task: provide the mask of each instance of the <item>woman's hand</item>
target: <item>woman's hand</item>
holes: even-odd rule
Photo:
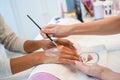
[[[55,24],[52,24],[48,25],[44,27],[43,27],[41,31],[43,31],[40,33],[44,36],[43,37],[47,38],[45,33],[46,33],[50,36],[53,37],[57,37],[61,38],[62,37],[66,37],[70,35],[70,27],[69,26],[71,25],[61,25]]]
[[[55,41],[58,45],[62,45],[70,48],[71,49],[72,49],[76,50],[74,46],[73,47],[73,43],[66,39],[56,39]],[[57,47],[49,40],[41,40],[39,46],[40,44],[42,49],[43,48],[45,50],[55,47]]]
[[[57,54],[57,56],[48,56],[44,53],[46,52],[41,53],[37,52],[37,56],[38,54],[37,58],[38,57],[40,62],[39,63],[39,64],[44,63],[56,63],[69,64],[75,64],[76,59],[78,61],[79,60],[79,56],[77,55],[76,50],[68,48],[68,47],[63,46],[62,48],[59,48],[60,52],[55,54]]]

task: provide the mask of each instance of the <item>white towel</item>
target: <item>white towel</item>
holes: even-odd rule
[[[107,54],[109,54],[108,57],[108,65],[107,63],[108,68],[109,68],[116,72],[120,73],[120,48],[119,50],[111,51]]]
[[[82,72],[77,71],[68,65],[56,64],[41,64],[43,65],[39,65],[33,70],[28,79],[29,80],[30,77],[36,73],[41,72],[47,72],[52,74],[59,78],[59,79],[64,80],[97,80],[97,79],[90,77],[89,78],[86,74],[80,73]],[[106,66],[107,62],[107,51],[105,47],[106,46],[101,45],[100,46],[96,46],[88,48],[86,48],[86,50],[93,51],[97,52],[99,54],[100,58],[99,62],[97,63],[102,65],[105,66]]]

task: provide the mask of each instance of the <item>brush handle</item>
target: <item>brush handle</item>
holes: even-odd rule
[[[38,27],[41,31],[42,28],[31,18],[28,14],[27,17]],[[50,39],[48,40],[52,40],[51,41],[55,46],[57,46],[57,43],[46,33],[45,32],[46,36]]]

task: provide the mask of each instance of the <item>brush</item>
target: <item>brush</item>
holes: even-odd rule
[[[37,27],[41,30],[43,29],[31,18],[28,14],[27,16]],[[45,32],[46,36],[50,39],[48,40],[52,40],[51,41],[55,46],[57,46],[57,43],[46,33]]]

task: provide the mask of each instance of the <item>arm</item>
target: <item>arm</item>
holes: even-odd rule
[[[120,73],[113,72],[112,70],[104,68],[104,70],[101,75],[101,79],[104,80],[120,80]]]
[[[11,59],[10,62],[11,66],[11,70],[13,74],[19,72],[30,68],[37,65],[47,63],[57,63],[70,64],[74,64],[75,60],[79,60],[77,53],[75,50],[68,48],[64,46],[62,49],[59,50],[61,50],[59,54],[58,55],[54,57],[55,56],[47,56],[46,57],[45,52],[37,52],[29,54],[28,54],[25,56],[20,57]]]
[[[95,21],[94,22],[80,23],[69,25],[65,25],[53,24],[45,26],[42,30],[42,34],[45,38],[46,36],[45,37],[44,33],[48,33],[51,37],[51,35],[55,37],[65,37],[71,35],[102,35],[115,34],[120,33],[120,26],[119,28],[120,24],[120,16],[115,16],[111,17]]]
[[[25,40],[24,47],[25,52],[29,52],[28,53],[32,52],[41,48],[46,49],[51,47],[52,45],[50,40],[27,40],[26,42]]]
[[[120,73],[113,72],[113,71],[105,67],[98,65],[86,65],[80,62],[76,62],[76,67],[81,71],[84,73],[86,73],[86,74],[91,76],[96,77],[102,80],[120,80]]]
[[[39,58],[36,56],[41,56],[37,54],[39,53],[34,53],[36,54],[29,54],[24,56],[11,59],[10,58],[11,72],[14,74],[18,72],[20,72],[33,67],[34,66],[35,66],[41,62],[37,62],[39,61]],[[42,54],[42,52],[41,52],[38,54]]]
[[[24,44],[24,50],[27,52],[32,52],[40,48],[43,48],[44,50],[55,47],[55,45],[49,40],[27,40]],[[75,50],[75,46],[74,48],[73,43],[66,39],[55,39],[57,40],[53,40],[59,45],[63,45],[70,48]]]
[[[16,35],[11,29],[4,21],[2,17],[0,15],[0,43],[2,43],[5,47],[7,49],[12,51],[27,52],[32,52],[40,48],[43,48],[48,45],[49,42],[50,44],[50,41],[44,40],[45,41],[41,40],[25,40],[18,37]],[[47,44],[42,44],[45,43]]]
[[[98,35],[102,35],[115,34],[120,33],[120,26],[119,28],[120,24],[120,16],[115,16],[113,17],[107,18],[100,20],[95,21],[93,22],[83,23],[75,24],[71,25],[70,33],[71,31],[70,35],[75,34],[79,34],[86,35],[87,33],[87,35],[91,34],[89,35],[93,34],[94,36],[94,34]]]

